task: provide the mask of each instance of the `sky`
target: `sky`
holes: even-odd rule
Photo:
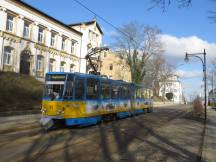
[[[200,0],[192,1],[192,5],[186,8],[179,8],[175,1],[173,0],[171,5],[167,7],[165,11],[162,10],[161,6],[157,6],[149,10],[152,6],[151,0],[78,0],[82,3],[114,25],[118,27],[131,22],[136,22],[145,25],[157,26],[162,32],[161,39],[164,44],[165,51],[164,56],[173,64],[177,66],[176,73],[179,75],[183,85],[184,93],[189,99],[191,95],[202,94],[203,75],[202,70],[202,62],[195,58],[191,58],[189,62],[185,64],[184,60],[185,52],[192,53],[203,52],[204,48],[206,49],[207,57],[207,63],[210,64],[211,60],[216,59],[216,23],[212,23],[208,18],[210,10],[216,10],[216,2],[212,2],[211,0]],[[26,2],[51,16],[67,24],[92,20],[96,16],[78,4],[73,0],[23,0]],[[104,33],[103,44],[110,45],[113,41],[112,36],[116,33],[115,29],[97,17],[96,18]]]

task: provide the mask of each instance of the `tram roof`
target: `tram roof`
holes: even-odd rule
[[[48,72],[47,74],[53,75],[56,74],[60,75],[63,74],[61,75],[66,74],[70,74],[83,77],[88,78],[92,78],[105,80],[116,83],[128,84],[132,84],[132,86],[140,87],[145,88],[145,86],[141,84],[137,84],[129,82],[128,82],[121,80],[115,80],[101,76],[100,75],[88,74],[76,72],[72,73],[73,72]]]

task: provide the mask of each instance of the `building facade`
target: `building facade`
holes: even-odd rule
[[[111,51],[107,51],[109,52],[103,52],[100,56],[100,66],[99,70],[101,75],[106,75],[108,78],[116,80],[123,80],[129,82],[131,82],[131,74],[130,69],[126,63],[126,60],[122,57],[116,53]]]
[[[97,22],[94,20],[87,23],[80,23],[80,25],[70,26],[63,23],[33,7],[21,1],[11,0],[0,0],[0,67],[0,71],[10,71],[34,76],[37,78],[44,78],[46,72],[53,72],[57,71],[64,72],[77,72],[86,73],[86,62],[84,58],[88,51],[88,48],[100,46],[102,37],[102,32]],[[88,33],[95,33],[98,35],[92,36]]]
[[[85,65],[87,64],[86,59],[84,59],[86,54],[93,48],[101,46],[103,33],[99,25],[96,21],[96,19],[93,19],[92,21],[77,23],[68,25],[72,28],[82,33],[82,41],[81,39],[82,45],[82,53],[84,54],[81,59],[81,65]],[[80,66],[81,70],[79,71],[83,71],[87,72],[86,70],[86,66]]]
[[[172,93],[173,95],[172,99],[171,100],[175,103],[181,103],[183,102],[183,98],[182,85],[180,81],[178,76],[176,75],[171,76],[165,83],[160,82],[162,83],[160,83],[160,87],[159,96],[160,96],[164,98],[166,97],[168,93]]]

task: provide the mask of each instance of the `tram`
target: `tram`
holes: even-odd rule
[[[86,125],[90,125],[95,124],[107,118],[113,117],[116,118],[124,118],[133,115],[145,112],[151,112],[153,109],[151,97],[152,93],[151,89],[146,89],[144,86],[126,82],[121,80],[114,80],[104,77],[97,75],[77,73],[55,72],[50,72],[46,74],[45,81],[44,92],[42,102],[42,115],[41,122],[44,127],[49,128],[53,126],[58,121],[63,121],[67,126]]]

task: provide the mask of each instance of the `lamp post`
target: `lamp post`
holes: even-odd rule
[[[185,57],[185,61],[187,62],[189,61],[189,57],[195,57],[201,60],[201,61],[203,65],[204,81],[204,93],[205,101],[204,105],[205,109],[205,115],[204,113],[205,117],[205,122],[207,118],[207,79],[206,64],[206,52],[204,48],[204,52],[200,53],[194,53],[190,54],[186,52]],[[202,55],[203,55],[203,58],[199,56]]]

